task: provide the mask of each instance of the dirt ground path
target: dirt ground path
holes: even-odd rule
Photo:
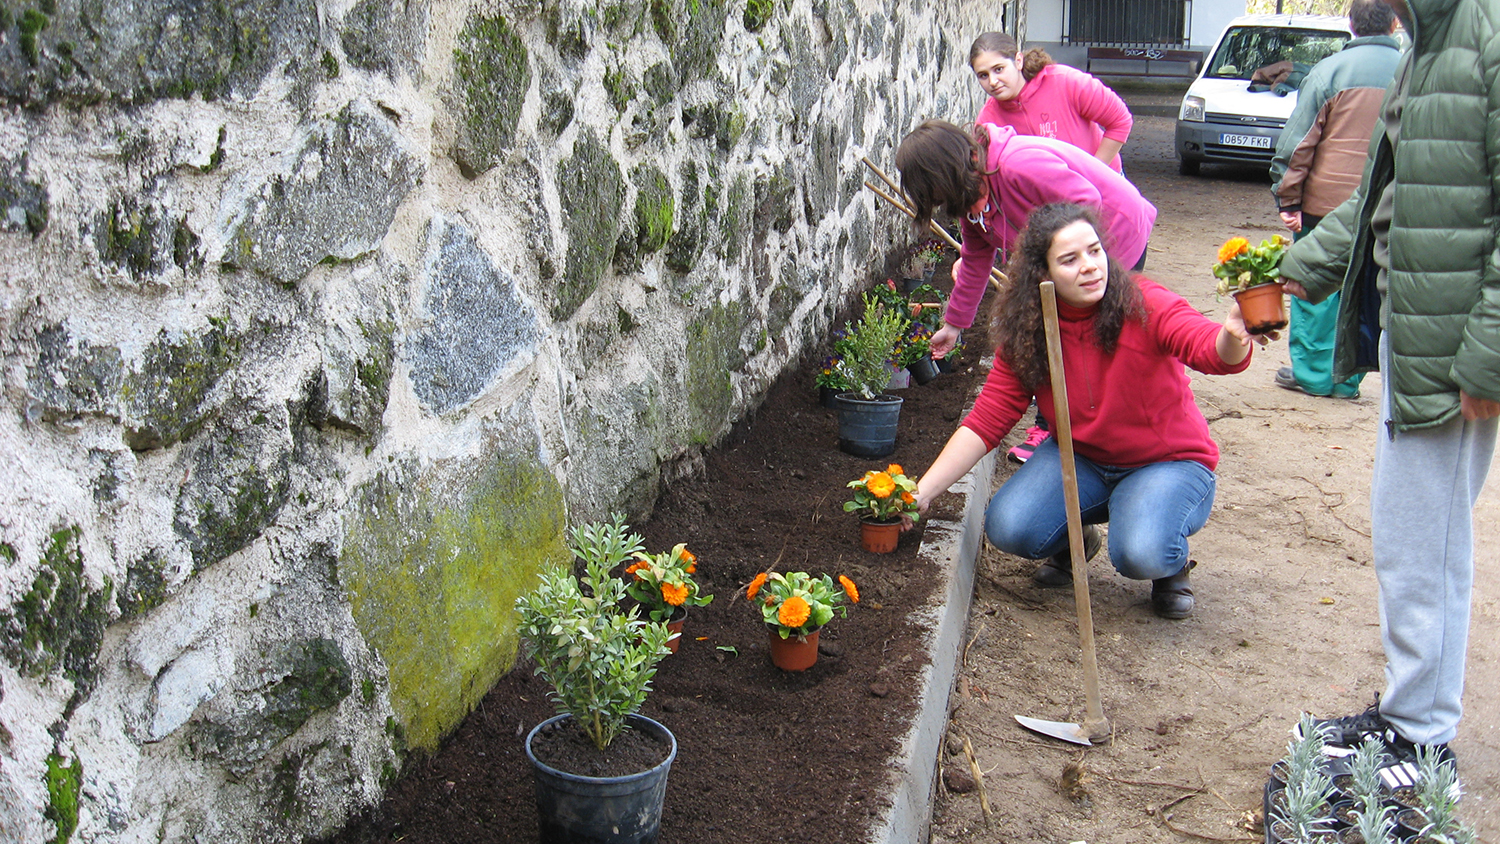
[[[1113,743],[1086,750],[1025,732],[1012,715],[1081,722],[1085,711],[1072,592],[1037,589],[1028,579],[1034,564],[987,549],[982,557],[948,743],[950,750],[971,741],[994,814],[985,822],[977,791],[958,795],[938,785],[931,842],[1046,842],[1114,844],[1200,840],[1262,841],[1256,820],[1268,766],[1282,754],[1297,713],[1348,714],[1361,710],[1384,685],[1371,551],[1368,492],[1376,425],[1379,375],[1368,376],[1357,401],[1312,398],[1273,386],[1274,370],[1289,363],[1284,339],[1256,352],[1252,367],[1239,377],[1194,377],[1194,390],[1222,451],[1216,505],[1208,525],[1192,540],[1198,612],[1180,623],[1157,619],[1149,608],[1149,585],[1119,578],[1102,556],[1091,563],[1091,588],[1103,707],[1114,728]],[[1139,116],[1125,157],[1126,171],[1160,210],[1147,262],[1147,274],[1179,292],[1217,320],[1228,306],[1214,298],[1209,267],[1222,240],[1237,233],[1257,242],[1280,229],[1263,174],[1204,166],[1204,178],[1180,178],[1171,151],[1173,119]],[[1500,558],[1500,492],[1493,480],[1479,504],[1477,573],[1464,719],[1454,745],[1466,791],[1460,814],[1488,842],[1500,842]],[[941,760],[944,767],[968,767],[962,750]],[[1065,765],[1082,763],[1081,782],[1064,777]],[[997,484],[1014,468],[1002,464]]]

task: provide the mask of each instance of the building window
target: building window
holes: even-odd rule
[[[1191,0],[1064,0],[1066,28],[1062,42],[1075,44],[1134,46],[1145,45],[1187,45],[1191,16]]]

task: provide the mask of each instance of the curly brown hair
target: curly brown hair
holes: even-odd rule
[[[995,301],[991,316],[991,337],[999,353],[1027,389],[1033,391],[1048,379],[1048,363],[1039,284],[1049,276],[1048,254],[1057,232],[1075,222],[1086,222],[1102,235],[1103,231],[1094,212],[1085,206],[1071,203],[1054,203],[1038,207],[1029,215],[1026,226],[1019,236],[1007,268],[1010,282]],[[1107,284],[1095,318],[1095,341],[1106,354],[1115,351],[1123,325],[1133,318],[1145,324],[1147,315],[1141,289],[1113,257],[1109,255]]]

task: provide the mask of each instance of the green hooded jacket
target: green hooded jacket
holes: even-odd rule
[[[1460,390],[1478,398],[1500,401],[1500,0],[1407,0],[1415,20],[1403,20],[1415,44],[1402,58],[1381,113],[1399,107],[1399,140],[1393,147],[1384,121],[1377,124],[1360,187],[1310,234],[1292,246],[1282,261],[1282,275],[1302,283],[1315,303],[1342,289],[1333,376],[1336,383],[1354,373],[1375,369],[1374,343],[1381,329],[1388,331],[1392,354],[1391,371],[1383,374],[1392,393],[1391,420],[1395,431],[1443,425],[1460,415]],[[1371,219],[1387,184],[1394,190],[1389,243],[1390,264],[1383,301],[1376,287]]]

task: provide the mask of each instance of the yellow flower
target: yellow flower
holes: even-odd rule
[[[858,603],[860,599],[858,590],[855,584],[846,576],[840,575],[838,579],[841,585],[852,603]]]
[[[766,581],[768,573],[762,572],[753,579],[747,590],[746,596],[747,600],[754,599]]]
[[[888,465],[886,472],[892,476],[905,474],[901,465],[892,463]]]
[[[674,606],[682,606],[688,596],[689,588],[685,585],[674,585],[670,583],[661,583],[661,590],[664,601],[668,604]]]
[[[799,596],[793,595],[784,601],[778,611],[778,622],[782,625],[789,628],[798,628],[807,622],[810,614],[810,608],[806,600]]]
[[[879,499],[888,498],[895,490],[895,484],[891,476],[885,473],[878,473],[867,481],[866,488],[870,494]]]
[[[1222,263],[1249,251],[1249,244],[1247,239],[1242,237],[1233,237],[1226,242],[1220,249],[1218,254],[1219,262]]]

